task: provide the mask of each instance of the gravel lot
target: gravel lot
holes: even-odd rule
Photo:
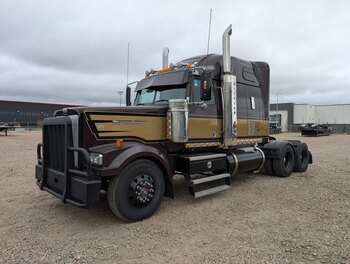
[[[298,134],[280,134],[278,138],[299,139],[307,143],[312,150],[314,162],[304,174],[295,173],[289,178],[272,177],[262,174],[248,174],[236,175],[232,180],[232,188],[221,193],[195,200],[189,194],[184,180],[180,177],[174,182],[175,200],[165,198],[159,211],[151,218],[138,223],[127,224],[115,218],[108,206],[106,195],[102,194],[99,203],[87,209],[81,209],[62,203],[51,195],[38,189],[34,177],[34,167],[36,160],[36,145],[41,139],[41,132],[14,133],[10,131],[8,137],[0,135],[0,263],[137,263],[286,263],[350,263],[350,135],[334,135],[316,138],[302,137]]]

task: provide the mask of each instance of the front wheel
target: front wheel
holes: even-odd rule
[[[164,176],[160,168],[154,163],[148,160],[141,159],[143,160],[137,160],[131,163],[124,169],[120,175],[113,178],[109,184],[108,189],[108,200],[110,208],[114,214],[123,220],[128,222],[146,219],[153,215],[159,207],[163,198],[165,189]]]

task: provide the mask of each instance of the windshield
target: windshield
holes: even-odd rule
[[[138,92],[136,96],[135,103],[135,105],[149,105],[164,104],[168,104],[169,99],[185,99],[186,95],[186,87],[153,87],[149,87],[151,88],[144,89]]]

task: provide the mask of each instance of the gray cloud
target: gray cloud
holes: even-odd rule
[[[350,93],[350,66],[348,66],[350,39],[347,33],[347,27],[350,23],[350,19],[347,14],[350,4],[346,1],[243,1],[178,1],[170,3],[163,1],[134,1],[130,2],[112,1],[26,1],[4,0],[0,4],[0,99],[98,105],[118,104],[119,98],[116,91],[124,89],[126,82],[126,64],[127,42],[131,45],[129,81],[141,79],[146,69],[161,67],[161,50],[167,45],[170,49],[170,61],[176,62],[182,59],[206,52],[209,8],[213,8],[212,31],[210,46],[211,53],[221,53],[221,33],[229,23],[233,23],[232,55],[243,59],[268,61],[271,68],[271,102],[275,102],[279,90],[279,102],[313,103],[317,104],[340,103],[349,103]]]

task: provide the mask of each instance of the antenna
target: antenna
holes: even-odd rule
[[[127,57],[127,79],[126,86],[128,86],[129,72],[129,55],[130,45],[128,42]]]
[[[209,52],[210,40],[211,26],[212,10],[213,9],[210,9],[210,14],[209,23],[208,38],[207,49],[206,64],[206,68],[208,65],[208,56]]]
[[[127,85],[129,85],[129,63],[130,47],[130,43],[128,43],[127,56],[127,71],[126,88],[126,106],[130,106],[131,104],[131,88]],[[118,93],[120,96],[120,106],[121,104],[121,94],[124,92],[120,91]]]

